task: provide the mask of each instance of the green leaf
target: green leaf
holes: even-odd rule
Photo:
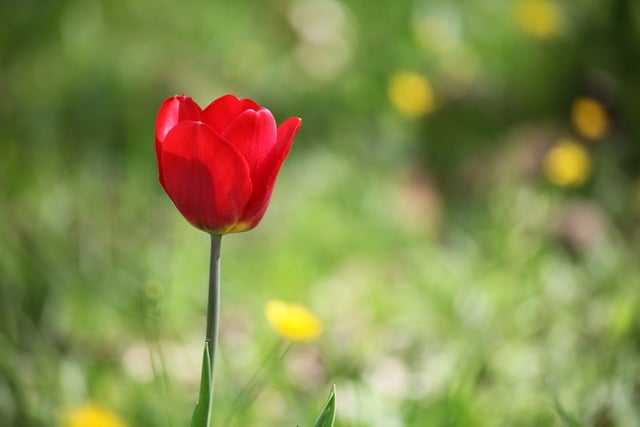
[[[325,405],[314,427],[333,427],[335,420],[335,396],[336,388],[334,384]]]
[[[208,346],[205,342],[201,374],[201,378],[199,398],[194,409],[190,425],[190,427],[209,427],[211,417],[212,397],[212,376]]]

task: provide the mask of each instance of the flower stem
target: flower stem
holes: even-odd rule
[[[215,363],[215,355],[218,341],[220,300],[220,264],[221,242],[222,235],[211,234],[210,274],[209,279],[208,304],[206,327],[206,344],[208,348],[210,366],[211,368],[211,399],[213,396],[213,379]]]

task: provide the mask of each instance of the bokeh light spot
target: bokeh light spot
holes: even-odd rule
[[[537,38],[546,39],[555,37],[562,33],[563,27],[563,15],[562,11],[555,1],[549,0],[521,0],[516,4],[515,11],[515,15],[517,23],[522,31],[529,35]]]
[[[598,139],[603,137],[607,132],[609,125],[609,117],[603,105],[594,99],[583,97],[577,99],[572,106],[572,121],[575,128],[583,137],[591,139]]]
[[[429,81],[424,77],[416,73],[403,71],[397,73],[391,78],[388,89],[388,95],[393,106],[404,115],[412,117],[418,117],[431,113],[435,108],[435,101],[432,87]]]
[[[582,145],[571,139],[566,138],[559,141],[546,155],[544,161],[544,172],[547,178],[556,185],[563,187],[580,187],[588,180],[591,175],[592,169],[592,163],[590,155]]]

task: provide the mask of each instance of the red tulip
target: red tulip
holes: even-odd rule
[[[203,110],[189,97],[183,95],[168,98],[160,108],[156,126],[156,152],[158,160],[160,182],[182,215],[194,226],[213,234],[221,234],[245,231],[254,228],[261,220],[267,209],[278,173],[289,152],[295,136],[301,125],[301,118],[290,118],[278,127],[271,112],[249,99],[241,100],[231,95],[224,96],[214,101]]]

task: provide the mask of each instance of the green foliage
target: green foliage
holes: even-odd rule
[[[335,385],[334,385],[326,402],[319,417],[314,425],[316,427],[333,427],[335,420],[336,411],[335,407],[336,403],[335,389]]]
[[[0,18],[0,426],[61,426],[64,413],[90,401],[117,413],[132,426],[187,426],[198,392],[207,286],[209,237],[186,224],[158,185],[153,136],[156,111],[167,96],[186,92],[202,104],[229,91],[268,105],[280,122],[292,115],[303,117],[303,127],[282,170],[269,211],[256,230],[226,238],[222,256],[221,328],[213,426],[292,425],[317,417],[317,398],[332,383],[340,389],[339,426],[487,426],[640,425],[638,388],[640,383],[640,263],[640,143],[640,51],[639,8],[632,0],[550,0],[562,10],[563,31],[554,38],[540,39],[523,32],[513,14],[517,1],[418,1],[372,2],[368,0],[168,1],[105,2],[94,0],[1,2]],[[263,305],[272,297],[306,304],[323,320],[325,332],[316,342],[292,346],[284,358],[268,364],[255,387],[250,380],[273,346],[274,335],[263,316]],[[589,154],[594,167],[584,187],[564,189],[548,182],[542,165],[548,149],[565,136],[576,140]],[[435,111],[423,117],[405,117],[390,102],[387,85],[396,71],[412,71],[427,79],[434,91]],[[593,141],[582,136],[571,119],[572,102],[585,95],[602,103],[611,121],[605,135]],[[251,404],[233,405],[249,382]]]
[[[213,391],[213,378],[208,344],[205,344],[204,349],[201,373],[200,390],[199,397],[194,410],[191,420],[190,427],[209,427],[211,418]]]

